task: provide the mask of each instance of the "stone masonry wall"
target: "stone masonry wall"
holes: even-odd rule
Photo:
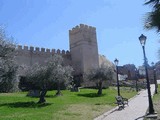
[[[16,49],[17,51],[17,53],[16,58],[15,58],[18,64],[18,65],[22,65],[31,66],[37,63],[39,64],[43,64],[41,65],[45,64],[45,63],[47,60],[48,59],[56,54],[62,55],[62,56],[64,59],[66,65],[71,65],[71,56],[69,51],[62,50],[62,51],[58,49],[59,50],[51,49],[53,50],[43,48],[35,47],[35,48],[31,46],[30,47],[26,46],[24,46],[18,45]],[[23,72],[22,70],[20,74],[23,74]]]

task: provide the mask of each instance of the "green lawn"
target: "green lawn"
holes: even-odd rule
[[[71,92],[67,90],[63,91],[62,90],[63,96],[56,97],[52,96],[54,95],[56,91],[49,91],[46,98],[47,102],[44,104],[37,104],[38,98],[36,98],[26,97],[26,92],[12,93],[1,93],[0,96],[0,120],[91,120],[95,117],[111,109],[117,105],[113,104],[115,103],[115,96],[117,95],[117,91],[116,88],[111,87],[108,89],[103,89],[103,95],[99,97],[96,93],[97,93],[97,90],[91,89],[81,89],[80,92]],[[121,89],[121,95],[124,97],[129,98],[133,97],[136,93],[135,91],[125,88],[126,89]]]
[[[159,120],[160,118],[160,84],[158,87],[158,94],[155,94],[153,98],[153,102],[154,108],[157,113],[158,117]]]
[[[160,118],[160,84],[158,87],[158,93],[156,95],[155,93],[153,97],[152,101],[153,99],[153,104],[155,112],[157,112],[158,118],[156,118],[156,120],[159,120]],[[152,118],[146,118],[143,120],[155,120],[154,118],[150,119]]]

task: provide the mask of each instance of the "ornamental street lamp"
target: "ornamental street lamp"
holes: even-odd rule
[[[155,89],[155,94],[157,94],[157,84],[156,75],[156,71],[155,67],[154,62],[150,63],[152,64],[153,70],[154,79]]]
[[[154,114],[154,110],[153,105],[151,94],[150,88],[150,84],[148,74],[148,70],[147,66],[148,64],[145,52],[145,45],[147,37],[142,34],[141,35],[139,38],[140,42],[142,46],[144,58],[144,63],[146,75],[147,85],[148,94],[149,108],[149,114]]]
[[[118,76],[118,64],[119,60],[116,58],[114,61],[114,62],[116,66],[116,70],[117,82],[117,86],[118,96],[120,96],[119,81]]]

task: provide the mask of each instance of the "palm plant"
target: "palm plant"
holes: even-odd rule
[[[155,8],[158,3],[159,5],[160,0],[149,0],[149,1],[144,4],[147,5],[149,4],[154,6]]]
[[[160,0],[149,0],[149,1],[144,4],[147,5],[152,5],[153,6],[153,10],[152,11],[147,13],[145,19],[145,25],[144,26],[145,28],[150,30],[151,29],[155,28],[157,31],[158,32],[160,32]]]

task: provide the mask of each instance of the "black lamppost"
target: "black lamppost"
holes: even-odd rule
[[[157,85],[156,74],[156,70],[154,64],[154,62],[150,63],[152,64],[153,70],[154,79],[155,89],[155,94],[157,94]]]
[[[154,114],[154,110],[153,105],[151,94],[150,88],[150,84],[148,75],[148,71],[147,66],[148,64],[145,52],[145,44],[147,37],[142,34],[141,35],[139,38],[140,42],[142,46],[144,57],[144,62],[146,75],[147,85],[148,94],[149,108],[149,114]]]
[[[138,92],[138,82],[137,84],[138,80],[138,71],[136,67],[135,69],[135,73],[136,85],[136,92]]]
[[[116,70],[117,82],[117,86],[118,96],[120,96],[119,81],[118,76],[118,64],[119,60],[116,58],[114,61],[114,62],[116,66]]]

